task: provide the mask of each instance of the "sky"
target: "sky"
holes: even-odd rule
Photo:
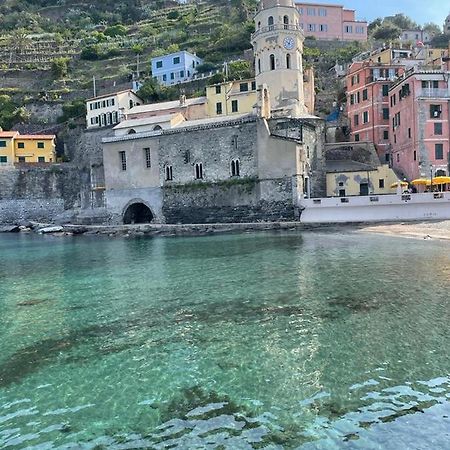
[[[421,25],[428,22],[433,22],[442,27],[446,17],[450,12],[450,0],[323,0],[317,1],[301,0],[310,3],[319,3],[340,4],[349,9],[356,9],[356,14],[358,19],[364,19],[370,22],[376,18],[402,13],[408,16],[416,22]]]

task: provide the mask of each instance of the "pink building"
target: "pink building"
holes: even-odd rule
[[[334,4],[311,3],[295,2],[301,16],[301,27],[303,28],[305,36],[313,36],[317,39],[322,40],[359,41],[367,41],[367,21],[360,21],[355,19],[355,11],[346,9],[343,6]]]
[[[405,71],[401,65],[385,65],[368,61],[358,61],[351,64],[346,74],[347,102],[347,112],[350,128],[350,140],[354,142],[362,141],[373,142],[382,161],[389,162],[390,129],[389,90],[395,79]]]
[[[393,167],[403,174],[409,180],[421,177],[430,178],[432,171],[432,176],[449,175],[449,163],[450,125],[449,116],[450,102],[449,71],[416,70],[412,69],[393,85],[389,91],[390,105],[391,135],[391,159]]]

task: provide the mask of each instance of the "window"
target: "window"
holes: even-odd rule
[[[368,111],[364,111],[363,114],[363,123],[368,123],[369,121],[369,113]]]
[[[173,80],[174,80],[175,76],[175,73],[171,72],[173,73],[170,73],[170,79]]]
[[[126,152],[124,151],[119,151],[119,156],[121,168],[122,171],[126,171],[127,169]]]
[[[273,17],[271,16],[268,17],[268,22],[269,30],[272,30],[273,29],[274,21]]]
[[[40,163],[44,163],[45,161],[45,157],[41,156],[38,157],[38,162]]]
[[[102,102],[102,107],[105,108],[106,106],[106,102],[104,99]]]
[[[171,165],[167,165],[165,168],[165,179],[166,181],[170,181],[173,180],[173,170]]]
[[[114,98],[110,100],[111,104],[111,106],[115,106],[115,99]]]
[[[195,178],[198,179],[203,179],[203,164],[201,163],[196,163],[195,166]]]
[[[240,83],[240,92],[247,92],[248,90],[248,83]]]
[[[385,153],[385,161],[386,163],[390,163],[391,157],[390,159],[390,155],[389,153]]]
[[[444,159],[443,156],[443,144],[441,143],[437,144],[435,144],[435,158],[436,160],[440,160]]]
[[[348,25],[346,26],[345,27],[345,32],[348,33],[353,33],[353,27]]]
[[[358,126],[359,124],[359,116],[360,115],[356,114],[354,116],[354,126]]]
[[[156,64],[156,68],[162,68],[163,66],[163,61],[157,61]]]
[[[360,140],[360,136],[358,132],[356,135],[355,133],[355,142],[359,142]]]
[[[143,151],[144,151],[145,167],[147,168],[151,168],[151,155],[150,148],[144,148]]]
[[[252,81],[251,84],[251,89],[252,91],[256,90],[256,81]]]
[[[384,84],[382,86],[382,93],[383,97],[384,97],[388,96],[389,86],[390,85]]]
[[[442,135],[443,133],[442,123],[434,123],[434,134],[437,135]]]
[[[184,72],[185,74],[184,70],[181,70],[179,73],[180,78],[184,78]]]
[[[218,115],[222,114],[222,104],[221,102],[217,102],[216,105],[216,114]]]
[[[320,24],[319,27],[319,31],[322,32],[327,32],[328,30],[328,25],[326,24]]]
[[[366,89],[364,89],[363,92],[362,98],[363,96],[363,101],[368,99],[368,90]]]
[[[176,64],[180,64],[180,57],[178,56],[173,58],[173,62],[174,66]]]
[[[360,103],[360,93],[359,90],[356,94],[356,103]]]
[[[327,15],[327,10],[324,8],[318,8],[318,15],[322,17],[326,17]]]
[[[344,186],[344,182],[339,182],[338,185],[339,187],[343,187]]]
[[[389,138],[389,131],[385,130],[383,132],[383,138],[384,140],[388,140]]]
[[[236,159],[231,161],[231,176],[240,176],[240,164],[238,159]]]
[[[274,54],[271,54],[269,58],[270,58],[270,70],[275,70],[275,58]]]
[[[19,142],[18,144],[18,148],[20,149],[24,149],[25,147],[25,143],[23,142]],[[441,132],[440,134],[442,134]]]
[[[291,58],[290,54],[287,54],[286,57],[286,68],[289,69],[291,68]]]
[[[418,160],[417,159],[417,153],[414,149],[413,156],[414,161]]]
[[[163,74],[162,79],[163,81],[167,81],[167,75],[165,74]]]
[[[412,133],[411,132],[411,128],[408,128],[408,138],[411,139]]]
[[[383,108],[382,112],[383,116],[383,120],[388,120],[389,118],[389,108]]]
[[[308,24],[307,29],[308,31],[315,32],[316,30],[316,25],[314,24]]]
[[[289,19],[287,15],[286,14],[283,18],[284,29],[288,29]]]
[[[346,196],[346,192],[345,189],[340,189],[339,192],[339,197],[344,197]]]
[[[0,156],[0,163],[7,163],[7,156]]]
[[[356,33],[359,34],[364,34],[365,28],[362,26],[356,26],[355,29]]]
[[[307,15],[310,16],[314,16],[316,15],[316,11],[315,8],[307,8]]]
[[[238,100],[232,100],[231,104],[232,108],[232,112],[234,113],[238,112]]]
[[[437,118],[441,116],[442,110],[441,105],[430,105],[430,117],[433,118]]]
[[[21,163],[25,163],[26,161],[25,157],[23,156],[19,156],[18,158],[18,162]]]
[[[44,149],[45,147],[44,142],[37,142],[37,148],[40,149]]]
[[[383,179],[379,179],[379,188],[382,189],[385,187],[385,180]]]
[[[217,94],[221,94],[221,86],[219,85],[217,86],[215,86],[215,93]]]
[[[398,152],[396,156],[397,162],[401,161],[400,160],[400,155]]]
[[[6,141],[0,141],[0,147],[5,148],[6,146]]]
[[[261,61],[262,60],[258,59],[258,73],[261,73]]]

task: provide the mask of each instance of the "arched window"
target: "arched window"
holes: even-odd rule
[[[162,130],[162,127],[160,125],[156,125],[153,129],[155,131]]]
[[[258,73],[261,73],[261,61],[262,60],[258,59]]]
[[[283,17],[284,29],[288,29],[289,21],[289,19],[287,15],[286,15]]]
[[[195,166],[195,178],[198,179],[203,179],[203,164],[201,163],[196,163]]]
[[[261,27],[261,23],[259,20],[258,25],[258,31]]]
[[[273,30],[274,22],[273,16],[269,16],[268,18],[268,22],[269,30]]]
[[[291,69],[291,56],[292,55],[288,54],[286,56],[286,67],[287,69]]]
[[[238,159],[234,159],[236,160],[232,160],[230,165],[231,171],[231,175],[232,177],[236,176],[240,176],[240,164]]]
[[[274,54],[270,54],[270,70],[275,70],[275,58]]]
[[[136,131],[134,129],[130,129],[128,132],[129,135],[134,134],[136,134]]]
[[[166,181],[170,181],[173,180],[173,170],[171,165],[166,165],[165,170],[165,177]]]

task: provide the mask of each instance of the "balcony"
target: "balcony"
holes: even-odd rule
[[[450,98],[450,89],[441,89],[425,88],[421,88],[416,94],[416,98],[442,98],[446,99]]]
[[[252,33],[251,37],[252,41],[254,39],[261,34],[270,33],[271,33],[275,31],[285,30],[294,31],[299,31],[303,32],[302,28],[298,25],[292,24],[273,24],[275,25],[266,26],[262,27],[254,33]]]

